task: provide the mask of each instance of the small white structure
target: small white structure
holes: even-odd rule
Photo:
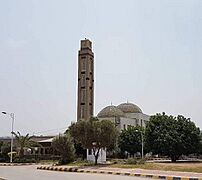
[[[104,149],[105,148],[101,148],[99,152],[98,158],[97,162],[100,163],[106,163],[106,148]],[[93,149],[87,149],[87,161],[95,162],[95,157],[93,153]]]

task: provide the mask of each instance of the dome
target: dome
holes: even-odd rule
[[[118,108],[116,106],[110,105],[112,106],[108,106],[104,108],[99,112],[97,116],[98,118],[113,117],[123,117],[125,116],[123,112]]]
[[[142,111],[137,105],[130,103],[123,103],[117,106],[117,108],[119,108],[122,112],[127,113],[142,113]]]

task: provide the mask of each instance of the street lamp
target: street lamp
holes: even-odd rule
[[[10,163],[14,162],[13,161],[13,132],[14,120],[15,116],[14,113],[8,113],[4,111],[3,110],[2,114],[7,115],[9,115],[10,116],[12,121],[11,124],[11,150]]]
[[[140,151],[142,151],[141,155],[143,160],[144,156],[144,145],[143,132],[139,130],[136,130],[136,132],[140,132],[141,134],[141,145],[142,143],[141,147],[142,145],[142,150]]]

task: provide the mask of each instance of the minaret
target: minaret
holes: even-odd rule
[[[78,53],[78,95],[77,114],[77,121],[82,120],[88,120],[93,116],[94,112],[94,54],[92,51],[92,44],[90,40],[86,39],[85,40],[81,40],[81,47]]]

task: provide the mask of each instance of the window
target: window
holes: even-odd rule
[[[85,89],[82,89],[81,92],[81,102],[85,102]]]
[[[81,109],[81,118],[84,118],[84,106],[82,106]]]
[[[81,78],[81,86],[83,86],[84,88],[85,84],[85,75],[82,75]]]
[[[137,118],[136,120],[136,126],[140,125],[139,124],[139,120]]]
[[[85,71],[86,67],[86,62],[87,61],[83,60],[81,62],[81,69]]]
[[[115,125],[118,126],[116,125],[120,124],[120,118],[119,117],[115,117]]]
[[[125,131],[126,129],[126,125],[124,123],[123,128]]]

